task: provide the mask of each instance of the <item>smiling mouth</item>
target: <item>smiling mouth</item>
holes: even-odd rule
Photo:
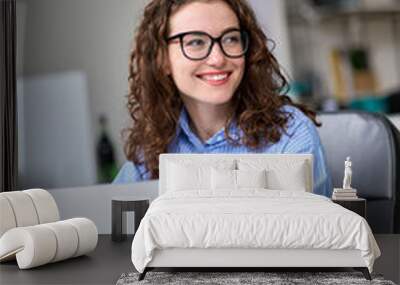
[[[198,78],[202,80],[202,81],[214,86],[219,85],[225,84],[228,80],[232,72],[223,72],[225,73],[211,74],[207,74],[197,75]]]

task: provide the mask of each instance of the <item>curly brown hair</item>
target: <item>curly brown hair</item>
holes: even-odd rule
[[[229,136],[228,127],[234,119],[239,127],[244,132],[240,142],[248,147],[256,149],[268,143],[275,143],[280,140],[282,133],[286,131],[288,121],[291,115],[283,110],[283,105],[291,105],[297,107],[304,113],[319,127],[315,112],[302,105],[292,102],[288,96],[281,94],[283,90],[288,90],[287,81],[281,72],[278,62],[267,46],[267,38],[258,23],[253,11],[245,0],[153,0],[145,7],[144,16],[136,32],[135,45],[131,52],[129,66],[129,90],[127,106],[132,120],[132,126],[124,130],[125,144],[124,150],[128,160],[136,164],[144,164],[152,179],[158,178],[158,160],[159,154],[167,152],[168,147],[175,137],[180,114],[183,104],[172,78],[165,71],[165,64],[167,60],[167,44],[169,17],[180,7],[190,2],[201,1],[225,1],[238,17],[240,27],[249,33],[250,43],[249,49],[245,56],[245,72],[242,80],[232,99],[232,113],[226,123],[225,134],[229,142],[233,144],[239,144]]]

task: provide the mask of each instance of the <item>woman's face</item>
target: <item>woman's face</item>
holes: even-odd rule
[[[245,64],[245,60],[244,56],[237,58],[230,58],[224,55],[219,45],[215,43],[212,48],[211,52],[207,58],[196,61],[187,58],[183,53],[178,39],[170,41],[168,48],[168,54],[169,60],[167,70],[172,77],[180,93],[185,104],[207,104],[216,105],[225,104],[229,102],[240,83],[243,76]],[[239,23],[235,14],[225,2],[221,1],[199,1],[189,3],[179,8],[176,12],[172,14],[169,20],[169,37],[182,33],[193,31],[201,31],[206,33],[215,38],[219,37],[227,30],[234,28],[239,28]]]

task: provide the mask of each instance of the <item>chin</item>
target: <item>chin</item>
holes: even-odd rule
[[[199,101],[209,104],[215,105],[219,105],[226,104],[230,102],[233,96],[229,96],[223,95],[221,96],[209,94],[208,93],[207,98],[202,97]]]

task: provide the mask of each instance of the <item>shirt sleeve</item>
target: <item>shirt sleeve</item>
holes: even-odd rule
[[[119,172],[113,181],[112,184],[124,184],[138,182],[143,180],[140,170],[133,162],[129,161],[124,163]]]
[[[323,195],[327,197],[331,197],[333,189],[332,182],[327,166],[325,153],[318,134],[316,127],[313,122],[302,114],[303,118],[295,119],[296,123],[292,124],[292,130],[289,126],[288,134],[289,138],[284,149],[284,153],[311,153],[313,156],[313,192],[316,194]]]

